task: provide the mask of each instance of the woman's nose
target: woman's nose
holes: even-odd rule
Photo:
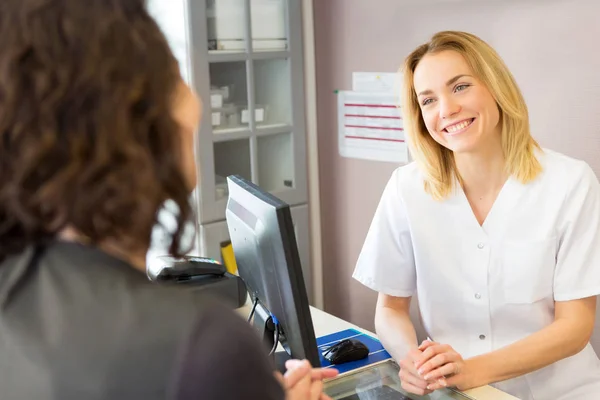
[[[440,106],[439,110],[441,119],[446,119],[451,117],[460,112],[461,108],[459,104],[450,97],[440,98]]]

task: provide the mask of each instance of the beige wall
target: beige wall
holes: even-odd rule
[[[335,89],[351,89],[351,75],[353,71],[395,72],[408,52],[437,31],[447,29],[467,30],[482,37],[498,50],[513,72],[529,104],[533,133],[542,145],[588,161],[600,177],[600,23],[600,0],[314,0],[320,178],[323,245],[324,299],[327,311],[367,328],[373,328],[374,293],[352,280],[351,275],[374,211],[385,183],[396,165],[384,163],[341,158],[338,153]]]

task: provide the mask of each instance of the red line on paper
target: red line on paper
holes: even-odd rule
[[[345,114],[345,117],[350,117],[369,118],[375,118],[390,119],[394,119],[401,120],[402,118],[398,116],[377,116],[365,115]]]
[[[369,129],[390,130],[403,131],[403,128],[391,127],[378,127],[368,126],[350,125],[345,125],[346,128],[352,128]]]
[[[343,104],[347,107],[359,107],[378,108],[398,108],[394,105],[387,105],[367,104],[362,104],[348,103]]]
[[[379,141],[396,142],[404,143],[405,141],[406,140],[400,139],[378,138],[365,137],[357,136],[352,136],[346,135],[345,138],[352,139],[371,140]]]

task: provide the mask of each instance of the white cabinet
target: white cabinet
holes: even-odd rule
[[[302,30],[302,9],[300,0],[149,0],[149,9],[165,33],[179,62],[184,78],[200,96],[204,105],[204,115],[197,137],[195,149],[199,176],[195,206],[198,216],[196,254],[220,259],[219,243],[228,239],[225,218],[227,194],[226,177],[237,173],[293,206],[292,211],[297,228],[298,241],[308,293],[312,293],[308,228],[308,206]]]

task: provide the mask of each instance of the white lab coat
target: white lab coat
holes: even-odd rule
[[[443,201],[435,201],[424,191],[422,176],[414,163],[398,168],[393,174],[385,189],[364,243],[353,277],[373,290],[395,296],[406,297],[418,294],[421,317],[425,330],[433,340],[449,344],[465,358],[493,351],[531,335],[554,322],[554,301],[566,301],[600,294],[600,185],[591,168],[585,163],[545,149],[537,154],[544,171],[534,182],[524,185],[511,177],[506,182],[482,226],[478,223],[460,186],[449,198]],[[600,362],[589,343],[584,350],[574,356],[527,375],[493,385],[521,399],[563,399],[567,400],[600,399]]]

